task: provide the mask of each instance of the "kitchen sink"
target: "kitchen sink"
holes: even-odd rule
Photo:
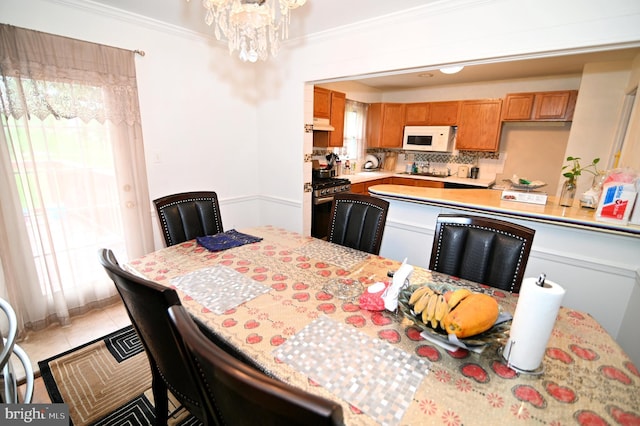
[[[449,177],[450,176],[445,173],[441,172],[415,172],[407,173],[409,172],[404,172],[401,174],[416,176],[434,177],[443,178]]]

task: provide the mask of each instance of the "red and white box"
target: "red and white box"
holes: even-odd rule
[[[596,220],[606,222],[618,223],[624,225],[628,224],[630,215],[633,209],[637,194],[634,183],[627,183],[612,182],[604,185],[596,213]]]

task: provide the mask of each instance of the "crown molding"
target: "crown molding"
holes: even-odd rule
[[[217,41],[213,35],[209,35],[165,22],[145,16],[106,5],[89,0],[48,0],[50,2],[81,11],[99,15],[109,18],[129,23],[133,25],[186,38],[211,41]]]

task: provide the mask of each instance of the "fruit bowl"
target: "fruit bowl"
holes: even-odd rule
[[[417,288],[427,285],[433,290],[443,294],[447,291],[453,291],[462,287],[457,287],[449,284],[441,283],[427,283],[423,284],[413,284],[401,290],[398,296],[399,309],[407,319],[411,320],[419,329],[426,332],[433,337],[446,343],[450,343],[448,335],[442,328],[438,327],[434,329],[430,324],[423,323],[421,315],[415,313],[409,303],[411,295]],[[465,338],[459,338],[458,340],[468,347],[479,347],[502,341],[506,341],[511,323],[511,319],[502,322],[498,322],[488,330],[479,334]]]
[[[515,176],[510,179],[503,179],[503,181],[510,183],[511,187],[518,190],[531,191],[541,188],[547,185],[545,182],[539,181],[528,181],[524,179],[519,179]]]

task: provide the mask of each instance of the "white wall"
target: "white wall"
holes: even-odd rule
[[[626,136],[622,149],[620,159],[620,166],[633,168],[635,170],[640,170],[640,91],[638,90],[640,83],[640,57],[637,57],[633,64],[630,78],[625,93],[629,94],[634,91],[636,92],[635,97],[635,101],[632,118],[628,125]]]
[[[621,63],[611,62],[586,64],[579,90],[579,100],[575,112],[566,152],[567,156],[580,157],[582,166],[589,165],[594,158],[601,158],[599,169],[606,169],[614,140],[630,74],[630,68],[628,63]],[[577,197],[591,187],[593,175],[586,173],[578,179]],[[560,187],[565,178],[559,175],[558,180]]]

